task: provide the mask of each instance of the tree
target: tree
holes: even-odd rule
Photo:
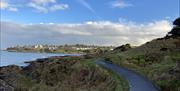
[[[130,44],[126,44],[121,46],[120,46],[114,49],[116,51],[126,51],[130,49],[131,49],[131,45]]]
[[[180,17],[176,19],[173,23],[173,25],[180,26]]]
[[[180,36],[180,18],[177,18],[173,23],[174,27],[173,28],[168,34],[168,35],[173,36]]]
[[[180,27],[177,26],[173,28],[169,33],[170,34],[173,36],[180,36]]]

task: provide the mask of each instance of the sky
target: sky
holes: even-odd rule
[[[144,43],[153,39],[165,36],[169,32],[172,27],[172,21],[178,17],[179,4],[178,0],[0,0],[1,18],[1,47],[6,48],[11,46],[20,45],[46,44],[58,44],[56,45],[65,44],[77,44],[100,45],[108,45],[118,46],[127,43],[134,45],[140,45]]]

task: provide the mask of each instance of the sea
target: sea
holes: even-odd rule
[[[24,66],[28,65],[23,62],[28,61],[33,61],[40,58],[45,58],[55,56],[78,56],[81,54],[69,54],[53,53],[36,53],[20,52],[12,52],[4,51],[0,51],[0,66],[3,67],[1,66],[16,65],[20,66]]]

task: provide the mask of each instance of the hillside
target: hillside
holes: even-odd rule
[[[180,43],[180,37],[178,36],[170,36],[166,37],[153,40],[144,44],[141,46],[134,48],[124,52],[115,52],[107,53],[104,57],[113,63],[116,64],[120,65],[135,71],[147,77],[156,83],[157,85],[161,90],[162,91],[179,91],[180,87]]]
[[[174,26],[173,28],[165,37],[161,38],[155,39],[142,45],[138,47],[129,49],[125,51],[112,51],[102,55],[102,57],[106,58],[104,59],[111,62],[114,64],[116,64],[135,71],[153,81],[161,91],[180,91],[180,45],[180,32],[179,34],[180,28],[179,30],[180,24],[180,18],[179,18],[174,21]],[[122,46],[118,47],[116,49],[122,48]]]
[[[180,37],[166,37],[168,38],[164,37],[166,38],[161,38],[150,41],[152,42],[147,42],[147,43],[142,45],[142,46],[132,49],[124,53],[125,54],[131,55],[135,54],[139,55],[144,54],[149,54],[153,53],[164,54],[176,52],[179,52],[180,50]]]

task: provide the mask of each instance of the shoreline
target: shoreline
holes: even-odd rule
[[[25,62],[32,61],[36,61],[42,59],[58,58],[69,57],[79,57],[85,55],[83,54],[71,54],[55,53],[45,53],[29,52],[22,52],[8,51],[4,50],[0,52],[4,55],[1,56],[1,63],[0,67],[2,67],[12,65],[23,66],[27,66]],[[28,57],[28,55],[31,57],[26,58],[27,55]],[[24,57],[25,55],[25,58],[22,57]],[[16,57],[17,55],[17,59]]]
[[[13,50],[15,51],[9,50],[0,50],[1,51],[11,52],[22,53],[34,53],[47,54],[67,54],[67,55],[71,54],[69,55],[73,54],[86,55],[82,53],[68,53],[67,51],[67,53],[53,52],[43,52],[29,51],[19,51]]]

